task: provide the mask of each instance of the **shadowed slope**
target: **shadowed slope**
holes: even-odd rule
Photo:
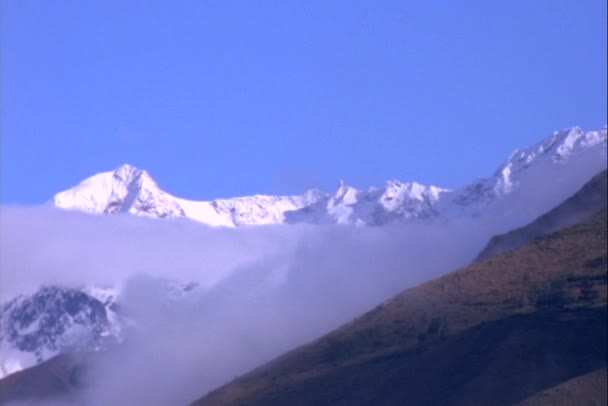
[[[585,222],[540,238],[517,250],[490,258],[404,292],[356,320],[306,346],[297,349],[213,392],[196,403],[201,405],[264,404],[373,404],[413,404],[489,402],[493,404],[509,404],[579,375],[606,366],[606,209]]]
[[[10,401],[20,401],[19,405],[37,404],[43,400],[53,399],[67,401],[72,399],[85,384],[85,369],[92,354],[80,353],[67,353],[55,357],[38,365],[10,375],[0,380],[0,404],[6,404]]]
[[[578,223],[589,217],[607,205],[608,197],[607,187],[608,183],[607,171],[603,171],[595,176],[572,196],[553,209],[526,226],[516,229],[504,234],[493,237],[479,255],[477,260],[483,259],[518,248],[537,237]]]
[[[608,404],[608,395],[607,386],[608,376],[606,368],[602,368],[586,374],[569,380],[539,393],[519,403],[522,406],[552,406],[560,404],[565,405],[573,405],[582,404],[581,399],[585,400],[584,406],[604,406]]]

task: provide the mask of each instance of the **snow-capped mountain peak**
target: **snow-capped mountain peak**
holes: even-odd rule
[[[93,213],[113,214],[124,213],[139,214],[162,218],[182,217],[186,214],[175,199],[160,189],[157,184],[146,171],[137,168],[131,165],[125,164],[113,171],[101,173],[86,179],[73,188],[55,195],[50,203],[54,206],[69,209],[76,209]]]
[[[519,170],[523,167],[527,167],[542,160],[550,160],[555,163],[563,162],[567,160],[572,156],[602,143],[606,143],[607,135],[607,126],[598,131],[584,131],[579,127],[574,127],[554,132],[551,136],[528,148],[524,149],[517,149],[510,155],[508,160],[503,164],[501,169],[509,165]]]
[[[592,176],[606,168],[607,127],[597,131],[584,132],[579,126],[555,132],[547,138],[528,148],[515,150],[491,177],[479,179],[465,187],[447,195],[438,208],[449,216],[457,214],[478,217],[487,207],[498,204],[505,205],[503,200],[509,198],[513,199],[513,195],[521,192],[522,184],[527,185],[525,189],[530,192],[541,194],[559,190],[559,184],[574,181],[581,185]],[[524,209],[524,202],[511,203],[513,211],[517,205]],[[527,196],[528,200],[535,201]]]
[[[124,164],[112,171],[98,174],[86,179],[73,188],[56,194],[48,204],[59,208],[77,210],[98,214],[111,214],[126,213],[159,218],[187,218],[214,226],[225,226],[232,227],[246,225],[270,224],[283,222],[286,212],[300,209],[324,199],[326,194],[313,188],[302,195],[292,196],[274,196],[258,195],[227,199],[218,199],[211,201],[194,201],[175,197],[161,189],[148,172],[128,164]]]
[[[41,362],[61,353],[74,350],[96,350],[102,348],[107,342],[120,340],[120,322],[113,308],[115,293],[112,289],[92,289],[86,290],[49,286],[41,288],[33,294],[18,296],[0,306],[0,378],[11,373]]]
[[[498,168],[492,176],[479,179],[462,188],[450,190],[415,182],[387,181],[383,186],[360,190],[342,181],[332,195],[312,188],[301,195],[287,196],[258,195],[208,201],[194,201],[175,197],[163,191],[147,172],[130,165],[123,165],[112,171],[98,174],[86,179],[73,188],[55,195],[50,204],[57,207],[101,214],[126,213],[160,218],[181,217],[216,226],[239,226],[284,223],[379,225],[395,222],[436,222],[444,226],[445,222],[484,218],[497,225],[505,218],[510,226],[528,223],[569,197],[594,175],[606,168],[607,129],[585,132],[576,127],[555,133],[529,148],[516,150]],[[55,287],[43,287],[33,295],[22,295],[0,306],[0,377],[74,348],[99,349],[108,340],[120,340],[122,330],[130,325],[128,318],[117,310],[117,290],[92,287],[79,289]],[[195,299],[199,290],[195,284],[176,281],[168,284],[168,301]]]
[[[360,192],[355,188],[348,185],[342,180],[341,180],[338,188],[334,195],[330,199],[328,203],[328,207],[330,208],[340,204],[347,205],[352,205],[357,203]]]
[[[57,207],[103,214],[127,213],[162,218],[187,218],[214,226],[237,226],[288,223],[329,223],[367,225],[378,225],[397,220],[428,220],[436,217],[449,218],[480,215],[486,208],[511,196],[533,177],[544,177],[548,182],[579,175],[582,182],[593,175],[591,171],[605,169],[607,128],[585,132],[579,126],[555,132],[554,134],[529,148],[515,150],[491,177],[480,179],[460,189],[452,190],[412,182],[388,181],[381,187],[360,190],[341,181],[335,193],[330,194],[317,190],[310,190],[301,195],[287,196],[258,195],[208,201],[196,201],[179,198],[164,192],[145,170],[126,164],[112,171],[92,176],[73,188],[55,195],[50,203]],[[580,174],[560,168],[582,166],[582,156],[587,157],[588,173]]]
[[[124,164],[114,170],[112,174],[114,178],[118,179],[118,180],[129,184],[141,177],[144,174],[149,177],[146,171],[137,168],[129,164]]]

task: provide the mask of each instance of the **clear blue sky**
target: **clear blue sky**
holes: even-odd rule
[[[264,193],[296,193],[314,185],[332,192],[341,178],[360,188],[382,183],[388,179],[413,180],[453,188],[490,173],[516,147],[527,146],[561,128],[577,125],[596,130],[607,122],[606,0],[428,1],[269,1],[1,0],[1,78],[0,199],[4,203],[38,204],[86,177],[127,162],[148,170],[164,189],[176,195],[197,199]]]

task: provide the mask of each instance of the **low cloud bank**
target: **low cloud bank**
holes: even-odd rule
[[[125,308],[139,323],[140,328],[130,342],[105,358],[97,368],[93,380],[96,384],[88,394],[87,403],[106,404],[124,400],[125,393],[130,403],[175,404],[186,403],[242,373],[298,345],[306,342],[352,319],[403,289],[431,278],[469,261],[487,238],[484,232],[466,239],[458,238],[463,234],[447,227],[390,227],[378,229],[335,227],[276,227],[247,231],[241,238],[278,240],[284,242],[284,249],[264,251],[273,244],[262,244],[256,254],[227,272],[203,294],[167,305],[152,281],[142,276],[129,279],[125,286]],[[235,231],[215,230],[210,236],[221,233]]]
[[[379,228],[359,228],[339,226],[273,226],[237,229],[217,229],[186,221],[162,221],[130,216],[103,217],[43,208],[3,208],[1,213],[0,276],[0,293],[3,302],[14,295],[34,290],[43,284],[79,287],[85,285],[120,286],[122,309],[138,324],[124,344],[103,356],[95,369],[90,390],[85,400],[89,404],[132,403],[172,404],[187,402],[235,376],[283,352],[318,336],[357,316],[403,289],[465,264],[473,258],[492,232],[472,225],[448,226],[396,225]],[[169,300],[161,287],[166,278],[199,284],[199,289],[180,300]]]
[[[341,226],[270,226],[235,229],[217,229],[186,221],[161,221],[125,215],[106,217],[42,208],[13,208],[0,209],[0,297],[2,302],[17,294],[31,291],[44,284],[71,286],[95,285],[120,287],[122,308],[137,324],[124,343],[101,356],[93,369],[90,387],[79,401],[88,404],[180,404],[188,402],[240,374],[298,345],[306,342],[352,319],[404,289],[465,265],[474,258],[493,234],[522,225],[531,215],[493,217],[430,225],[396,224],[379,228],[357,228]],[[545,188],[535,201],[536,212],[546,211],[577,190],[589,177],[577,173],[567,186],[559,185],[560,193]],[[199,283],[199,289],[177,301],[168,299],[162,287],[165,279]],[[539,185],[548,180],[538,178]]]

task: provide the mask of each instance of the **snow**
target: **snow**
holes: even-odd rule
[[[24,327],[22,325],[20,326],[16,326],[16,332],[21,336],[33,334],[34,333],[39,329],[41,319],[40,317],[35,320]]]
[[[106,304],[113,303],[119,294],[119,290],[113,287],[103,287],[95,286],[97,287],[90,286],[83,288],[83,291],[92,297],[100,301],[101,303]]]
[[[104,304],[108,326],[107,330],[103,331],[101,336],[108,336],[113,337],[119,341],[123,340],[122,333],[122,327],[123,321],[121,318],[112,308],[119,298],[120,292],[119,288],[113,287],[88,286],[81,289],[90,296],[98,300]]]
[[[50,204],[56,207],[67,209],[75,209],[92,213],[120,213],[124,212],[134,214],[165,218],[183,217],[184,213],[174,197],[162,191],[146,171],[138,169],[130,165],[126,164],[113,171],[98,174],[86,179],[75,187],[54,196]]]
[[[164,192],[147,172],[127,164],[113,171],[94,175],[73,188],[55,195],[50,204],[56,207],[102,214],[125,213],[161,218],[186,218],[215,227],[235,227],[274,224],[308,223],[321,224],[381,225],[393,221],[427,221],[434,218],[441,220],[482,215],[488,208],[509,200],[534,177],[544,176],[548,182],[570,176],[561,172],[560,165],[585,155],[595,162],[590,168],[603,169],[606,155],[607,128],[585,132],[577,126],[555,133],[529,148],[515,150],[491,177],[480,179],[455,191],[415,182],[388,181],[383,186],[360,190],[341,181],[336,191],[330,194],[311,189],[301,195],[287,196],[258,195],[208,201],[194,201],[176,197]],[[590,177],[595,173],[585,173]]]
[[[271,224],[286,224],[301,223],[376,226],[396,221],[436,221],[442,223],[486,216],[498,221],[501,216],[518,214],[522,224],[535,218],[573,193],[577,184],[581,185],[598,172],[606,168],[607,129],[585,132],[576,127],[557,132],[529,148],[515,150],[491,177],[479,179],[464,187],[454,190],[412,182],[389,180],[383,186],[360,190],[341,181],[334,193],[327,193],[314,189],[306,191],[302,195],[284,196],[258,195],[208,201],[196,201],[175,197],[162,190],[147,172],[129,165],[123,165],[113,171],[98,174],[86,179],[73,188],[55,195],[49,204],[59,208],[102,214],[126,213],[157,218],[185,218],[215,227],[236,227]],[[86,287],[81,290],[104,305],[107,325],[92,325],[86,309],[72,317],[60,317],[66,329],[63,337],[56,337],[59,344],[69,346],[87,337],[94,327],[99,327],[102,336],[120,341],[123,329],[134,322],[112,310],[121,293],[119,287]],[[0,311],[0,377],[28,367],[57,354],[62,349],[44,344],[34,352],[19,351],[6,334],[5,318]],[[168,298],[172,300],[184,300],[197,292],[197,287],[187,282],[174,281],[168,284]],[[19,337],[35,334],[41,327],[39,318],[23,326],[13,325]],[[268,278],[260,289],[269,289],[284,282],[286,276],[284,270],[279,270]],[[17,297],[10,303],[13,308],[21,307],[27,297]],[[8,308],[3,305],[0,309],[5,312]]]
[[[215,206],[218,212],[230,217],[234,226],[253,225],[275,224],[284,222],[287,212],[295,211],[314,204],[323,199],[323,195],[315,193],[314,191],[308,191],[302,195],[292,196],[274,196],[258,195],[228,199],[222,199],[214,200],[211,204]]]
[[[118,294],[116,289],[105,287],[89,287],[78,289],[59,287],[42,287],[33,293],[21,295],[8,302],[2,304],[0,308],[0,378],[23,369],[30,367],[47,360],[63,352],[84,349],[93,351],[101,349],[106,341],[122,341],[121,332],[125,321],[112,308]],[[105,317],[99,317],[98,303],[95,299],[102,303],[105,311]],[[78,312],[74,313],[74,305],[79,306]],[[67,310],[68,302],[71,310]]]
[[[229,215],[221,213],[211,204],[208,202],[200,202],[182,199],[177,199],[177,202],[184,211],[186,217],[199,222],[213,226],[217,226],[234,227],[235,225]]]

